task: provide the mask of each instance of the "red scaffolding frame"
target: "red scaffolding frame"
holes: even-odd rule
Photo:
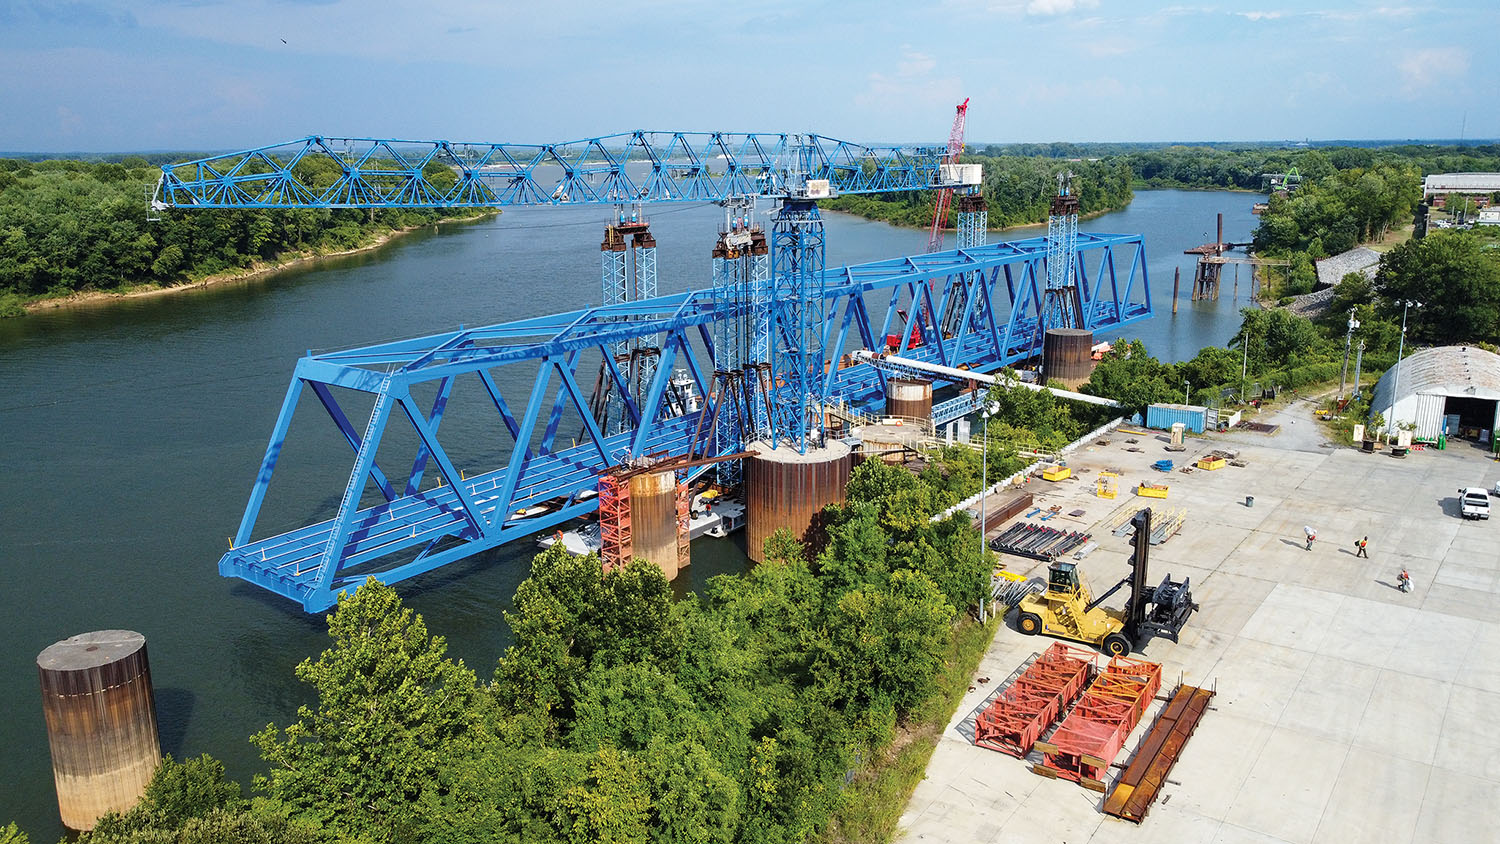
[[[1039,738],[1081,694],[1094,673],[1096,657],[1093,652],[1071,647],[1059,642],[1052,645],[1032,662],[980,712],[976,719],[974,744],[1021,758],[1028,753]]]
[[[1033,765],[1033,771],[1044,776],[1069,779],[1099,792],[1105,791],[1104,778],[1118,753],[1161,686],[1161,665],[1128,657],[1113,657],[1050,738],[1035,745],[1043,753],[1043,762]]]
[[[631,560],[633,550],[631,522],[630,484],[628,476],[607,470],[598,475],[598,507],[601,545],[600,551],[604,570],[609,571],[622,568]]]

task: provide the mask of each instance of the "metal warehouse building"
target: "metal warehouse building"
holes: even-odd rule
[[[1500,356],[1471,346],[1447,346],[1416,351],[1399,363],[1399,380],[1394,366],[1382,376],[1375,389],[1371,405],[1372,411],[1381,413],[1392,428],[1400,424],[1415,423],[1414,438],[1435,441],[1441,432],[1452,438],[1488,439],[1496,428],[1500,405]]]

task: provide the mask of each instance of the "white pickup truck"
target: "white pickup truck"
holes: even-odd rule
[[[1485,489],[1477,487],[1459,489],[1458,492],[1461,516],[1466,519],[1489,519],[1490,513],[1489,496]]]

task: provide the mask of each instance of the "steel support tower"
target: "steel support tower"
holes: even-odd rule
[[[622,206],[617,208],[615,221],[606,226],[601,246],[601,303],[608,307],[654,298],[657,293],[656,243],[639,204],[628,214]],[[607,353],[626,374],[627,388],[639,405],[644,388],[654,379],[658,349],[648,338],[635,337],[611,343]],[[627,427],[623,398],[618,390],[610,389],[597,405],[602,406],[602,419],[609,433],[618,433]],[[606,368],[601,361],[600,385],[607,385]]]
[[[827,392],[823,389],[824,359],[823,329],[827,321],[823,289],[825,253],[825,229],[815,199],[787,198],[777,212],[772,226],[770,298],[767,302],[757,303],[757,310],[769,312],[772,353],[770,370],[772,415],[771,440],[774,448],[784,444],[805,454],[809,445],[821,445],[824,431],[822,401]]]
[[[1074,275],[1074,257],[1077,251],[1079,198],[1071,192],[1071,174],[1063,173],[1058,175],[1059,193],[1052,201],[1049,216],[1047,242],[1047,277],[1042,319],[1039,328],[1040,335],[1053,328],[1085,328],[1083,309]]]
[[[726,315],[719,321],[714,346],[715,388],[711,399],[719,404],[714,414],[716,447],[721,451],[740,452],[745,444],[765,433],[766,419],[757,409],[759,363],[763,362],[765,345],[757,327],[765,323],[754,303],[764,300],[769,266],[769,248],[764,230],[754,223],[754,199],[749,197],[726,202],[725,222],[712,253],[713,289],[716,307]],[[716,465],[718,482],[727,486],[739,485],[743,475],[740,460],[729,460]]]
[[[987,243],[987,204],[978,185],[961,189],[953,200],[957,246],[959,250],[981,247]],[[958,331],[958,321],[963,319],[971,297],[983,281],[977,273],[968,273],[950,300],[942,322],[942,333],[944,337],[954,336]],[[984,302],[976,300],[976,307],[980,312],[971,314],[971,327],[979,325]]]

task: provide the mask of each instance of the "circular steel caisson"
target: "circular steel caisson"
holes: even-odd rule
[[[138,802],[161,760],[156,715],[145,638],[134,631],[108,630],[81,634],[55,643],[38,654],[37,662],[61,820],[70,830],[87,831],[108,811],[124,813]]]
[[[1056,328],[1047,330],[1044,336],[1043,353],[1043,382],[1060,381],[1067,389],[1074,389],[1089,381],[1093,368],[1092,354],[1093,338],[1092,332],[1082,329]]]
[[[774,449],[762,441],[751,444],[746,450],[756,452],[756,456],[746,461],[747,555],[755,562],[763,561],[763,542],[780,528],[788,528],[799,540],[805,536],[815,515],[827,504],[844,502],[851,466],[851,449],[842,442],[834,441],[818,448],[811,448],[804,454],[785,446]]]

